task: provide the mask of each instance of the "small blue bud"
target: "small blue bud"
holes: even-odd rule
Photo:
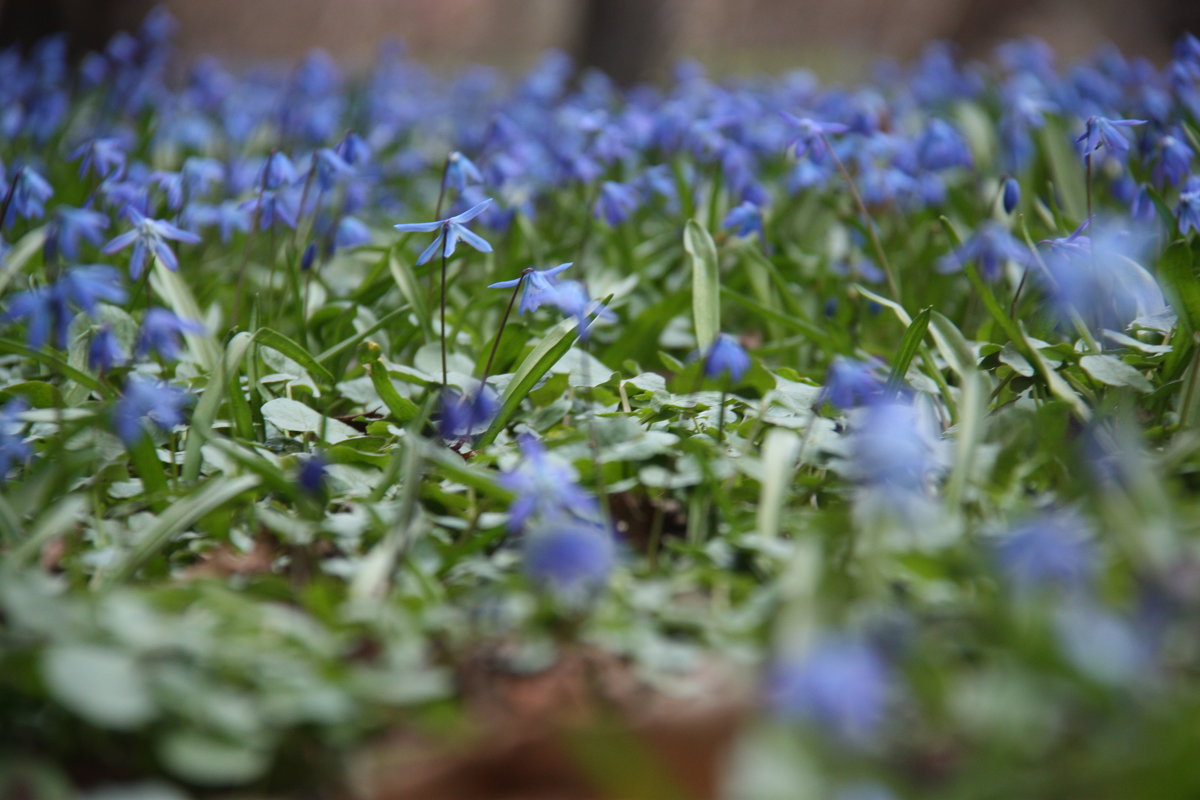
[[[1020,202],[1020,187],[1018,182],[1013,177],[1009,177],[1004,180],[1003,195],[1003,203],[1006,213],[1011,214]]]

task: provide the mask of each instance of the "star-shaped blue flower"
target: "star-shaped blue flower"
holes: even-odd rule
[[[438,235],[420,255],[416,262],[417,267],[425,263],[441,250],[447,259],[454,254],[457,244],[460,239],[480,252],[487,253],[492,252],[492,247],[485,239],[465,228],[466,224],[481,214],[492,202],[492,198],[487,198],[464,212],[446,219],[427,222],[397,224],[393,226],[399,232],[429,232],[438,231]]]

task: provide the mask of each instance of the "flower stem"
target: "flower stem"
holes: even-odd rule
[[[251,228],[247,235],[239,268],[236,292],[231,318],[232,324],[236,326],[239,320],[239,313],[243,295],[250,250],[261,221],[263,197],[266,190],[267,173],[271,158],[274,154],[274,149],[264,164]]]
[[[522,271],[508,303],[493,342],[492,347],[481,378],[481,391],[491,373],[491,371],[501,337],[511,313],[512,308],[521,289],[525,278],[534,269],[530,267]]]
[[[861,216],[865,228],[880,266],[884,271],[887,283],[894,300],[902,304],[900,292],[896,279],[877,234],[873,220],[847,168],[833,149],[827,137],[821,133],[821,139],[828,153],[846,184],[854,202]]]
[[[442,387],[446,387],[448,383],[446,332],[446,298],[447,276],[447,252],[448,232],[443,230],[443,242],[441,250],[441,261],[440,310]]]

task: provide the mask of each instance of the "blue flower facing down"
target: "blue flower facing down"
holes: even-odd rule
[[[1191,176],[1187,180],[1179,197],[1179,202],[1176,212],[1180,233],[1186,236],[1190,230],[1200,232],[1200,176]]]
[[[448,441],[459,441],[481,433],[488,427],[498,411],[499,406],[495,393],[490,387],[483,385],[473,392],[463,393],[450,389],[444,391],[441,398],[440,408],[439,429],[443,438]]]
[[[723,221],[723,227],[727,229],[733,229],[736,236],[748,236],[756,233],[760,236],[764,235],[762,208],[750,202],[743,202],[728,212]]]
[[[960,271],[965,263],[973,263],[977,265],[983,277],[987,280],[994,280],[1000,277],[1002,266],[1009,261],[1028,268],[1034,264],[1033,254],[1028,247],[995,222],[987,221],[980,225],[977,231],[952,253],[938,261],[938,271],[945,273]]]
[[[767,676],[766,701],[770,711],[784,718],[803,720],[820,728],[832,736],[850,744],[862,745],[870,742],[883,723],[892,681],[889,668],[879,653],[867,642],[857,637],[842,635],[825,635],[802,652],[784,656],[771,667]]]
[[[883,398],[885,385],[880,373],[884,366],[878,359],[861,360],[837,357],[830,365],[821,397],[837,409],[847,409],[869,404]]]
[[[200,334],[204,332],[203,326],[197,322],[185,319],[166,309],[156,307],[146,310],[135,348],[139,355],[154,353],[165,359],[170,360],[177,358],[182,349],[182,335],[187,334]]]
[[[527,311],[533,311],[544,305],[557,303],[558,288],[556,277],[574,263],[566,262],[545,270],[535,270],[531,268],[525,271],[522,277],[490,284],[487,288],[513,288],[524,281],[518,313],[523,315]]]
[[[547,524],[561,520],[594,519],[599,515],[598,501],[576,484],[575,475],[569,466],[550,457],[541,443],[531,435],[525,434],[518,439],[523,459],[516,469],[503,473],[498,480],[499,484],[516,495],[510,510],[509,527],[515,531],[529,526],[531,520]]]
[[[714,379],[725,373],[734,383],[739,382],[750,366],[751,361],[749,356],[734,337],[727,334],[720,333],[707,350],[704,361],[704,373],[707,378]]]
[[[395,224],[394,228],[402,233],[413,232],[439,232],[435,238],[418,257],[415,265],[420,266],[427,262],[440,251],[448,258],[454,254],[458,241],[461,240],[480,252],[487,253],[493,252],[491,245],[485,240],[465,227],[467,223],[479,216],[494,201],[488,198],[459,214],[445,219],[428,222]]]
[[[319,453],[315,453],[302,459],[297,472],[296,481],[301,491],[310,496],[317,497],[324,491],[328,475],[327,470],[328,460]]]
[[[115,406],[113,414],[114,432],[128,445],[134,445],[146,431],[143,423],[148,420],[164,431],[184,422],[182,410],[187,400],[187,393],[178,387],[133,375],[127,382],[124,393]]]
[[[1001,571],[1014,586],[1023,589],[1057,586],[1068,588],[1081,587],[1089,581],[1095,571],[1097,558],[1089,527],[1083,519],[1073,512],[1057,510],[1028,519],[1014,526],[994,547],[994,556]]]
[[[1010,176],[1005,179],[1003,186],[1003,206],[1006,213],[1012,213],[1020,203],[1020,186],[1016,179]]]
[[[563,520],[527,533],[523,541],[524,569],[532,581],[559,596],[576,597],[594,592],[603,586],[616,563],[616,549],[612,534],[606,528],[590,522]]]
[[[1082,155],[1088,156],[1102,146],[1114,157],[1123,157],[1129,149],[1129,142],[1118,128],[1142,125],[1148,121],[1136,119],[1111,119],[1099,116],[1092,116],[1087,119],[1084,133],[1075,139]]]

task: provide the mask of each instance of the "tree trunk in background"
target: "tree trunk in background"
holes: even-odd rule
[[[113,34],[121,30],[133,30],[154,4],[153,0],[0,0],[0,47],[15,44],[26,48],[42,38],[58,33],[67,34],[70,51],[76,57],[90,51],[101,50]]]
[[[580,69],[594,68],[602,71],[620,85],[627,86],[658,77],[670,60],[676,26],[674,16],[676,0],[584,0],[578,33],[577,54]]]

